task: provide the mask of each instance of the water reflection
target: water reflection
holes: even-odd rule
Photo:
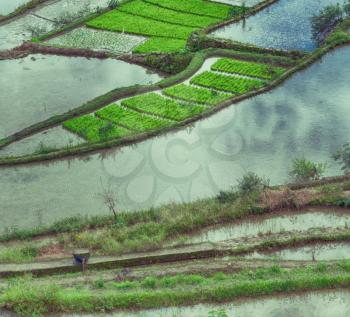
[[[139,66],[111,59],[102,60],[49,55],[47,56],[38,54],[15,60],[6,60],[0,61],[0,97],[0,110],[1,114],[0,123],[0,138],[16,132],[30,125],[48,118],[56,114],[60,114],[79,106],[85,102],[116,88],[159,81],[160,77]]]
[[[342,243],[329,243],[327,244],[323,244],[307,246],[302,247],[298,248],[291,248],[269,253],[255,252],[247,256],[247,258],[254,259],[261,259],[276,258],[284,260],[307,260],[309,261],[314,260],[321,261],[350,260],[350,244]]]
[[[312,38],[310,18],[322,8],[327,5],[331,4],[335,4],[340,1],[332,0],[279,0],[277,3],[251,17],[243,21],[229,25],[212,33],[212,35],[219,37],[252,44],[263,47],[292,50],[300,50],[311,51],[316,48],[316,44]]]
[[[261,234],[277,233],[289,231],[306,231],[313,228],[347,228],[350,224],[350,214],[346,213],[333,214],[331,210],[328,212],[319,212],[315,211],[297,214],[279,215],[271,215],[262,217],[258,217],[252,220],[240,222],[238,223],[209,229],[199,234],[190,237],[187,243],[196,243],[209,241],[212,242],[216,242],[252,236],[257,236]]]
[[[182,202],[213,195],[222,189],[229,189],[246,171],[252,171],[270,178],[272,184],[288,181],[288,169],[293,158],[302,156],[315,161],[331,163],[327,174],[336,174],[340,172],[329,157],[350,137],[350,113],[348,109],[350,94],[348,83],[350,79],[350,69],[343,66],[349,63],[350,47],[338,50],[326,56],[323,61],[296,75],[282,86],[269,93],[242,102],[188,128],[118,150],[111,150],[68,161],[53,162],[48,165],[37,164],[26,167],[6,168],[0,169],[0,213],[2,229],[15,224],[19,226],[31,226],[36,224],[35,212],[42,211],[44,223],[50,223],[57,219],[78,214],[88,215],[106,213],[107,209],[97,197],[101,190],[101,181],[105,186],[110,184],[118,197],[118,205],[120,209],[134,210],[141,209],[171,201]]]

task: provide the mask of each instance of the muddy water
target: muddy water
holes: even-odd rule
[[[252,236],[257,236],[261,234],[278,233],[288,231],[306,231],[312,228],[344,228],[350,226],[350,213],[332,213],[332,209],[328,212],[314,211],[292,215],[287,213],[287,215],[258,217],[254,220],[242,222],[228,226],[213,228],[200,233],[189,238],[186,242],[191,243],[196,243],[209,241],[212,242],[216,242]]]
[[[0,138],[7,136],[35,123],[46,119],[54,115],[63,113],[79,106],[85,102],[116,88],[130,86],[136,84],[146,84],[160,80],[159,76],[149,72],[142,67],[111,59],[104,60],[57,56],[32,55],[18,60],[6,60],[0,61],[0,94],[1,98],[0,103]]]
[[[301,295],[293,295],[243,301],[237,301],[229,304],[213,305],[197,305],[189,307],[174,307],[128,313],[124,312],[110,314],[102,316],[125,317],[206,317],[212,311],[224,310],[229,317],[336,317],[346,317],[350,316],[350,292],[344,291],[326,292],[308,293]],[[64,315],[64,317],[96,316],[98,315],[78,315]]]
[[[46,165],[42,164],[0,169],[0,229],[15,225],[21,227],[35,225],[39,223],[51,223],[57,219],[79,214],[84,215],[102,214],[109,212],[97,195],[109,184],[118,197],[119,209],[130,210],[142,209],[172,201],[189,201],[216,194],[220,189],[227,189],[236,184],[238,178],[248,171],[252,171],[270,178],[272,184],[288,181],[288,170],[293,158],[303,156],[313,161],[329,163],[328,175],[340,173],[338,166],[333,163],[331,156],[350,136],[350,114],[349,110],[350,92],[347,85],[350,80],[350,69],[344,66],[350,62],[350,47],[338,50],[326,56],[323,60],[291,78],[282,86],[270,92],[245,101],[226,109],[211,117],[195,124],[190,128],[149,140],[131,147],[125,147],[120,150],[112,150],[67,161],[56,161]]]
[[[291,248],[269,253],[255,252],[247,256],[247,258],[254,259],[263,259],[276,258],[284,260],[312,260],[314,259],[319,261],[342,260],[350,260],[350,244],[344,243],[329,243],[327,244],[323,244],[307,246],[302,247],[298,248]]]
[[[7,15],[14,11],[15,11],[15,9],[24,4],[28,3],[31,0],[1,0],[0,3],[0,15]]]
[[[311,51],[316,48],[316,44],[312,37],[310,18],[326,5],[335,4],[340,1],[335,0],[279,0],[277,3],[262,11],[255,15],[248,18],[244,21],[232,24],[213,32],[212,35],[218,37],[252,44],[263,47],[292,50],[300,50]]]

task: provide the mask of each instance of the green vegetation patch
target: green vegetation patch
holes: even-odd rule
[[[244,296],[250,297],[309,290],[349,287],[350,283],[350,263],[345,261],[330,265],[320,263],[316,265],[300,267],[293,269],[284,269],[277,265],[264,269],[248,270],[235,274],[226,274],[219,272],[212,276],[192,275],[178,275],[159,278],[149,276],[140,281],[110,282],[106,283],[102,280],[93,287],[81,285],[66,287],[51,283],[35,283],[34,279],[27,277],[15,280],[3,289],[0,295],[0,301],[4,307],[13,311],[22,316],[38,316],[49,313],[68,312],[104,312],[116,309],[134,309],[157,308],[164,306],[178,306],[209,302],[219,302],[229,301]]]
[[[264,79],[269,79],[267,80],[273,79],[281,75],[285,72],[284,68],[271,65],[244,61],[225,58],[223,58],[214,63],[211,68],[212,70],[230,73],[238,73],[236,74],[251,76]]]
[[[184,119],[195,115],[200,113],[205,110],[205,106],[193,105],[184,105],[173,100],[165,98],[158,94],[154,93],[149,94],[136,96],[122,101],[122,106],[127,107],[141,111],[158,115],[173,120],[180,121]]]
[[[70,131],[77,134],[85,139],[89,141],[95,142],[112,138],[117,138],[125,136],[131,133],[131,132],[123,128],[119,127],[112,123],[98,118],[92,115],[86,115],[81,117],[72,119],[67,121],[63,123],[63,126]]]
[[[207,71],[192,78],[190,82],[197,85],[201,86],[215,89],[229,92],[242,94],[252,90],[260,88],[266,84],[261,80],[238,77],[228,76],[214,73]]]
[[[218,22],[222,19],[205,16],[196,15],[188,13],[179,12],[174,10],[168,9],[140,0],[136,0],[127,3],[119,7],[119,10],[128,13],[139,16],[169,23],[192,27],[197,27],[202,28]]]
[[[161,53],[171,53],[183,51],[185,50],[187,44],[187,40],[179,39],[174,39],[158,37],[153,37],[151,38],[150,38],[144,43],[135,48],[133,52],[138,53],[163,52]]]
[[[112,31],[123,32],[134,34],[150,36],[173,38],[182,39],[187,39],[196,28],[187,27],[154,20],[130,14],[116,10],[112,10],[88,22],[87,21],[87,26],[99,29],[103,29]]]
[[[135,130],[139,132],[143,132],[149,130],[151,130],[169,125],[171,122],[156,118],[132,110],[123,108],[115,104],[112,104],[95,113],[97,116],[101,118],[112,122],[118,124],[125,126],[131,130]]]
[[[234,6],[202,0],[149,0],[144,0],[149,3],[155,4],[161,7],[183,12],[201,15],[223,19],[227,18],[233,14],[239,14],[243,12],[243,8],[238,6]]]
[[[216,92],[218,91],[203,88],[199,88],[182,84],[176,86],[170,87],[163,90],[163,93],[171,97],[172,97],[187,101],[212,105],[215,105],[231,97],[232,95],[224,93]]]

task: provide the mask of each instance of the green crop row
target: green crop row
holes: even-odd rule
[[[202,28],[218,22],[222,19],[205,16],[201,16],[188,13],[184,13],[169,9],[163,8],[159,6],[140,0],[136,0],[127,3],[119,7],[119,10],[128,13],[164,22],[186,26],[193,27],[197,27]]]
[[[196,115],[205,110],[205,107],[197,105],[184,105],[173,100],[165,98],[158,94],[154,93],[148,93],[150,94],[141,95],[130,98],[122,101],[122,106],[137,110],[155,114],[173,120],[180,121],[186,118]]]
[[[163,93],[171,97],[172,97],[187,101],[212,105],[215,105],[229,98],[231,95],[225,93],[221,93],[216,91],[203,88],[199,88],[182,84],[170,87],[163,90]]]
[[[266,64],[257,63],[231,59],[223,58],[214,63],[211,68],[212,70],[230,73],[235,73],[243,75],[251,76],[269,80],[277,77],[281,75],[285,72],[285,69],[281,67],[276,67],[272,65]]]
[[[159,52],[168,53],[179,52],[185,50],[187,43],[187,41],[182,39],[176,39],[160,37],[152,37],[147,40],[147,41],[135,48],[133,52],[136,53],[142,53]]]
[[[242,7],[236,6],[232,6],[224,4],[203,0],[150,0],[144,0],[149,3],[155,4],[161,7],[171,9],[176,11],[189,13],[224,19],[228,17],[232,14],[238,14],[242,13]]]
[[[117,138],[125,136],[131,133],[131,132],[123,128],[117,126],[112,123],[98,118],[92,115],[86,115],[81,117],[72,119],[67,121],[63,123],[63,126],[70,131],[77,134],[87,140],[94,142],[104,140],[111,138]]]
[[[168,121],[156,118],[128,109],[123,108],[115,104],[112,104],[96,112],[96,115],[101,118],[112,122],[119,125],[122,125],[132,130],[135,130],[139,132],[142,132],[166,126],[171,123]]]
[[[87,22],[87,26],[99,29],[103,29],[112,31],[123,32],[140,35],[162,37],[183,39],[187,39],[192,32],[196,30],[196,28],[181,26],[159,21],[152,20],[147,18],[125,13],[118,10],[112,10],[94,19]]]
[[[254,89],[262,88],[265,84],[264,82],[259,80],[239,77],[229,76],[214,73],[206,71],[192,78],[190,82],[197,85],[205,87],[219,90],[229,92],[242,94]]]

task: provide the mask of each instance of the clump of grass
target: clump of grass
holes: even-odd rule
[[[0,249],[0,262],[13,262],[17,263],[29,261],[33,260],[34,258],[38,256],[38,247],[33,244],[29,243],[25,243],[23,246],[9,247],[5,247],[4,249]]]

